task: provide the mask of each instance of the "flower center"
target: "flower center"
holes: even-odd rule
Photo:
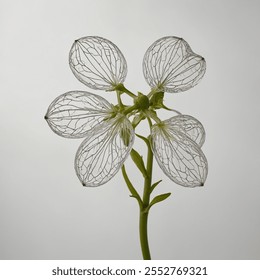
[[[149,99],[147,96],[142,94],[143,93],[138,92],[138,96],[135,100],[135,105],[136,105],[138,109],[143,111],[149,108],[150,104]]]

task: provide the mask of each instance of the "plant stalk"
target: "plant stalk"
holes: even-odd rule
[[[151,184],[152,180],[153,157],[153,153],[150,145],[151,144],[147,145],[148,149],[147,160],[147,167],[146,165],[147,173],[147,177],[145,178],[143,196],[143,206],[140,210],[139,228],[140,240],[141,248],[144,261],[145,260],[151,260],[151,256],[149,247],[148,234],[147,225],[148,227],[148,217],[149,211],[146,211],[149,205],[150,201]]]

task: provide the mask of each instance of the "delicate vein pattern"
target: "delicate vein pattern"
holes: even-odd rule
[[[78,177],[84,186],[92,187],[96,187],[106,183],[108,181],[118,172],[129,154],[132,148],[134,140],[134,130],[129,120],[125,116],[119,115],[114,118],[103,122],[103,124],[97,127],[87,135],[86,139],[81,144],[76,154],[75,161],[75,169]]]
[[[203,125],[195,118],[191,116],[187,115],[178,115],[162,122],[166,124],[169,129],[178,131],[184,134],[195,142],[201,147],[204,144],[205,140],[205,131]]]
[[[192,140],[180,131],[172,129],[169,129],[167,125],[161,125],[153,125],[151,133],[151,138],[152,148],[156,159],[159,165],[165,174],[173,181],[178,184],[186,187],[190,187],[203,186],[206,179],[208,170],[208,166],[207,161],[205,156],[198,145]]]
[[[185,91],[195,86],[201,79],[205,73],[206,69],[206,63],[203,57],[194,53],[186,41],[181,38],[171,36],[169,37],[164,37],[158,40],[149,47],[144,56],[143,63],[143,70],[144,76],[148,84],[153,88],[157,88],[166,92],[180,92]]]
[[[70,51],[69,58],[69,64],[72,71],[78,80],[83,83],[87,86],[93,89],[111,90],[115,86],[120,83],[124,82],[127,72],[127,64],[125,59],[123,55],[117,46],[108,40],[100,37],[87,36],[79,39],[74,42]]]
[[[110,117],[113,107],[110,103],[100,96],[83,91],[71,91],[57,97],[51,104],[48,109],[45,118],[53,131],[59,135],[63,137],[70,138],[81,138],[86,136],[89,130],[93,129],[95,126],[100,124],[104,119]]]

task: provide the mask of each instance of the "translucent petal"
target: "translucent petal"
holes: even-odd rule
[[[96,187],[106,183],[108,181],[118,172],[129,154],[133,145],[134,139],[134,130],[129,120],[125,116],[119,115],[114,118],[106,121],[88,134],[86,139],[81,144],[76,154],[75,161],[75,169],[78,177],[84,186],[92,187]]]
[[[194,53],[186,41],[181,38],[171,36],[167,37],[163,37],[152,44],[145,53],[143,61],[143,70],[144,76],[148,84],[153,88],[157,88],[166,92],[180,92],[185,91],[195,86],[201,79],[205,73],[206,69],[206,63],[203,57]]]
[[[167,125],[153,125],[151,133],[151,142],[153,151],[156,159],[159,165],[166,175],[173,181],[178,184],[186,187],[190,187],[203,186],[207,176],[208,168],[207,160],[205,156],[199,146],[192,140],[184,134],[178,130],[168,129]]]
[[[125,79],[127,72],[127,64],[125,59],[123,55],[117,46],[108,40],[100,37],[89,36],[81,38],[75,41],[70,51],[69,58],[69,64],[72,71],[78,80],[87,86],[94,89],[110,90],[119,83],[123,83]]]
[[[50,127],[54,132],[63,137],[70,138],[80,138],[85,137],[89,130],[93,129],[95,126],[100,124],[103,120],[111,115],[112,110],[112,106],[110,103],[100,96],[83,91],[71,91],[57,97],[51,104],[48,109],[45,117]]]
[[[201,147],[204,144],[205,140],[205,131],[203,126],[198,120],[191,116],[187,115],[178,115],[162,122],[166,124],[169,130],[173,130],[178,131],[184,134],[195,142]]]

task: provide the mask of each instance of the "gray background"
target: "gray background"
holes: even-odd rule
[[[70,140],[59,137],[50,130],[43,117],[51,101],[59,95],[70,90],[89,90],[73,76],[68,64],[68,52],[74,40],[82,36],[97,35],[109,39],[119,47],[128,61],[128,74],[125,85],[134,91],[148,92],[149,88],[143,77],[141,64],[144,53],[150,44],[160,37],[171,35],[182,37],[189,43],[194,51],[204,56],[207,62],[207,72],[200,84],[185,93],[166,95],[166,104],[197,118],[204,124],[207,134],[204,150],[209,162],[209,175],[204,188],[189,189],[175,185],[164,175],[155,163],[154,180],[164,179],[156,193],[172,192],[172,196],[163,203],[154,207],[151,211],[149,223],[149,235],[153,259],[260,259],[260,241],[259,198],[260,194],[259,173],[260,160],[259,153],[259,22],[259,1],[176,1],[170,0],[150,1],[146,0],[46,1],[27,0],[23,1],[1,1],[0,16],[0,85],[1,91],[0,114],[0,173],[0,259],[141,259],[138,236],[138,208],[136,202],[130,198],[120,172],[105,186],[91,189],[83,188],[76,177],[73,166],[74,156],[81,140]],[[139,185],[142,181],[129,159],[127,165],[130,176]],[[111,102],[115,101],[113,94],[97,91]],[[145,152],[143,145],[137,140],[136,149]],[[168,112],[162,118],[171,117]]]

